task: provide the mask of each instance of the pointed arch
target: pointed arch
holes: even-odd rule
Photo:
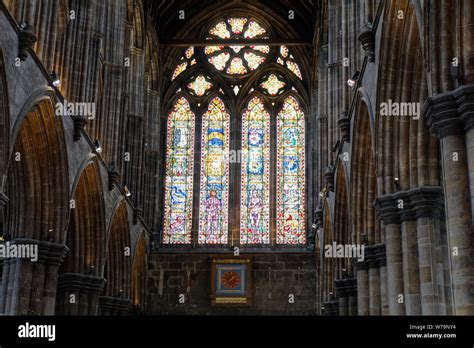
[[[201,161],[199,228],[198,243],[203,244],[226,244],[228,241],[228,211],[229,189],[229,161],[230,115],[226,110],[224,102],[218,97],[214,97],[209,103],[207,111],[203,114],[202,119]]]
[[[255,95],[248,103],[246,110],[242,115],[242,150],[241,154],[242,158],[241,171],[241,205],[240,244],[268,244],[270,241],[270,199],[269,195],[270,179],[270,114],[266,111],[262,99]]]
[[[289,96],[284,100],[282,108],[277,116],[277,231],[276,239],[277,244],[306,244],[306,238],[305,179],[305,118],[298,101],[294,96]]]
[[[180,97],[175,103],[173,109],[168,116],[167,135],[167,148],[165,188],[164,217],[164,228],[162,240],[163,244],[191,244],[191,239],[193,196],[194,142],[195,120],[195,116],[190,107],[189,101],[184,97]]]

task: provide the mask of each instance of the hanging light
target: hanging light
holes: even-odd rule
[[[102,154],[103,149],[99,140],[97,139],[94,143],[95,149],[96,147],[96,152],[100,154],[101,152]]]
[[[131,196],[131,192],[129,190],[127,186],[124,186],[125,195],[126,197],[130,197]]]
[[[356,71],[351,78],[347,81],[347,85],[352,88],[354,88],[360,75],[360,72],[358,71]]]
[[[52,80],[52,85],[57,88],[59,88],[61,84],[61,83],[55,71],[52,71],[50,74],[50,76]]]

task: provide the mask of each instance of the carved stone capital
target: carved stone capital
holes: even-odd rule
[[[98,294],[102,293],[105,284],[105,280],[103,277],[99,277],[81,274],[73,273],[65,273],[58,276],[58,289],[61,290],[71,292],[85,292],[89,293]]]
[[[87,124],[87,119],[86,117],[76,116],[74,118],[74,127],[73,140],[76,141],[80,140],[81,136],[81,134]]]
[[[347,112],[342,112],[337,122],[341,132],[342,142],[350,142],[350,120],[348,116]]]
[[[18,57],[21,61],[25,61],[28,55],[28,50],[32,48],[33,45],[37,40],[33,30],[33,26],[30,24],[26,22],[22,24],[22,29],[19,36],[19,48]]]
[[[399,209],[394,203],[394,198],[392,194],[387,194],[376,198],[375,203],[375,208],[378,216],[380,220],[384,222],[385,225],[396,224],[400,223]]]
[[[334,175],[333,168],[332,166],[328,166],[323,176],[327,187],[329,191],[334,191]]]
[[[373,30],[367,29],[360,33],[358,39],[361,44],[366,56],[370,62],[374,62],[375,60],[375,44],[374,35],[372,31]]]
[[[108,187],[109,191],[111,191],[115,188],[113,187],[119,187],[120,185],[120,174],[116,171],[114,166],[113,165],[109,168],[108,175]]]
[[[37,262],[44,263],[51,266],[60,266],[63,261],[69,250],[69,249],[66,245],[43,241],[39,241],[34,239],[24,238],[18,238],[11,241],[10,243],[14,245],[28,245],[33,246],[37,245],[38,251],[38,258]]]
[[[450,135],[460,135],[474,126],[474,84],[459,87],[456,90],[436,95],[427,99],[423,108],[423,113],[430,131],[437,135],[441,139]]]

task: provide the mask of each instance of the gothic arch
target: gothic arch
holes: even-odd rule
[[[9,147],[10,123],[10,115],[8,97],[8,87],[6,78],[5,63],[3,57],[3,53],[0,49],[0,129],[2,130],[0,134],[0,151],[1,155],[0,160],[0,192],[4,192],[5,188],[4,186],[5,182],[4,176],[6,176],[6,169],[9,155],[10,151]],[[3,216],[3,212],[0,212],[0,219]]]
[[[102,272],[105,259],[105,238],[106,240],[105,210],[103,198],[103,189],[101,180],[100,171],[96,157],[87,161],[88,162],[81,172],[73,190],[71,215],[67,240],[67,244],[70,249],[69,254],[65,261],[63,268],[63,273],[74,273],[97,276],[102,276]]]
[[[10,157],[7,194],[10,200],[8,207],[8,229],[13,238],[24,237],[40,240],[53,240],[57,243],[64,243],[68,214],[69,189],[66,147],[62,125],[59,117],[55,116],[53,97],[50,90],[44,90],[29,98],[16,120],[11,138],[14,144],[13,151]]]
[[[374,244],[380,241],[380,235],[376,234],[375,213],[373,203],[377,195],[375,164],[375,149],[374,149],[371,123],[368,106],[363,100],[360,100],[355,115],[352,145],[351,166],[351,180],[349,196],[350,202],[350,214],[352,218],[352,238],[353,243],[359,244],[363,243],[365,239],[370,244]],[[363,238],[362,234],[367,236]]]
[[[148,246],[148,242],[144,229],[140,234],[134,253],[132,268],[131,291],[131,301],[132,311],[137,312],[144,312],[146,309],[146,283],[147,279],[146,274],[147,269],[148,251],[147,244]]]
[[[130,229],[126,205],[123,200],[119,200],[116,208],[110,223],[107,242],[107,253],[104,271],[104,276],[106,280],[103,296],[99,298],[99,312],[103,315],[118,315],[128,313],[130,302],[131,291],[130,287],[131,281],[131,265],[132,253],[130,239]]]

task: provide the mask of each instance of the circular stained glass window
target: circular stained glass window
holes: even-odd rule
[[[270,49],[268,45],[245,46],[241,45],[237,46],[231,46],[219,45],[217,46],[205,46],[205,53],[209,62],[218,70],[230,75],[242,75],[255,70],[265,61]],[[216,39],[229,40],[262,39],[268,39],[268,34],[262,26],[253,20],[245,17],[233,17],[221,21],[214,26],[209,32],[208,40]]]

